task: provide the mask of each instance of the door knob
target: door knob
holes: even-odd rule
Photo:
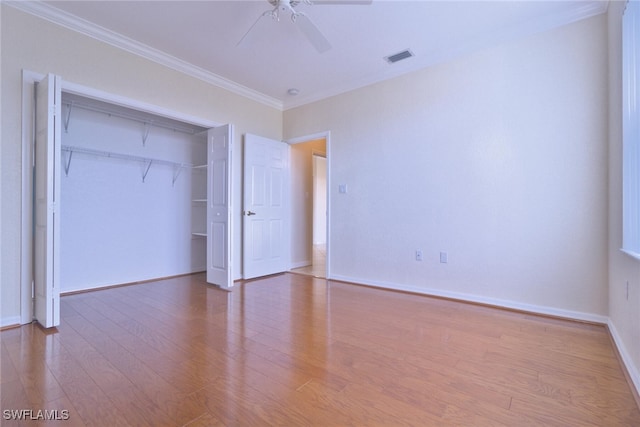
[[[245,211],[245,214],[248,216],[256,215],[256,213],[251,211]]]

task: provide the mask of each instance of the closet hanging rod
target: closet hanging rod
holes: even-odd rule
[[[115,111],[97,106],[86,104],[75,100],[71,101],[64,101],[61,103],[69,109],[76,108],[80,108],[86,110],[105,114],[135,121],[148,125],[152,124],[153,126],[167,129],[178,132],[194,135],[202,131],[194,128],[176,126],[175,124],[170,124],[162,121],[162,117],[157,119],[151,118],[147,119],[130,114]],[[68,126],[68,117],[70,113],[69,111],[68,114],[65,126],[66,129]]]
[[[72,146],[68,146],[62,145],[61,150],[66,152],[92,155],[111,158],[141,162],[147,164],[151,163],[156,164],[167,165],[182,168],[190,168],[194,165],[190,163],[184,163],[158,159],[137,156],[90,149],[83,148]]]

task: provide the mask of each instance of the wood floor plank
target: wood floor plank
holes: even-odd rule
[[[18,367],[20,380],[25,391],[29,397],[30,404],[37,407],[41,407],[46,403],[64,397],[65,395],[64,391],[44,361],[36,359],[23,359],[23,363]]]
[[[244,378],[236,372],[224,377],[220,377],[211,385],[197,392],[195,398],[203,402],[210,412],[223,419],[229,424],[234,425],[306,425],[310,422],[294,410],[287,411],[284,409],[285,405],[269,398],[268,396],[254,388],[249,381],[244,381],[244,379],[259,381],[256,375],[249,373],[248,377]]]
[[[222,427],[226,425],[217,417],[210,412],[207,411],[201,416],[185,425],[185,427]]]
[[[5,421],[3,425],[141,426],[296,425],[481,426],[640,426],[640,412],[616,355],[606,327],[325,280],[289,273],[240,283],[231,293],[206,284],[203,273],[61,297],[61,326],[47,331],[33,324],[0,332],[0,399],[3,409],[56,409],[69,411],[69,421]]]
[[[13,363],[11,359],[10,354],[4,342],[0,340],[0,385],[6,382],[11,382],[19,380],[19,375],[18,371]]]
[[[44,350],[42,346],[49,344],[54,348],[61,349],[53,335],[41,335],[38,341],[37,334],[30,339],[34,344],[27,349],[23,346],[17,345],[16,343],[2,346],[5,350],[3,353],[3,364],[10,363],[13,368],[13,373],[20,382],[29,400],[29,406],[41,406],[46,402],[57,399],[64,396],[64,392],[48,367],[47,361],[53,355],[56,350],[52,349]],[[34,357],[31,350],[37,349]],[[47,357],[40,357],[46,352]],[[30,326],[36,328],[36,326]]]
[[[76,358],[66,353],[62,353],[50,362],[50,368],[65,391],[66,395],[73,404],[75,409],[85,424],[90,425],[102,426],[129,425],[126,419],[123,415],[94,381],[80,364]]]
[[[73,403],[66,395],[58,399],[46,403],[38,407],[51,411],[57,411],[53,419],[43,420],[38,420],[33,422],[29,422],[28,426],[44,426],[67,427],[84,427],[86,425],[75,408]]]
[[[1,384],[2,389],[0,395],[0,405],[2,406],[2,410],[19,410],[29,408],[31,407],[30,398],[27,394],[19,379],[13,379],[15,380],[5,382]],[[8,420],[3,420],[3,425],[19,426],[24,424],[20,419],[10,419]]]

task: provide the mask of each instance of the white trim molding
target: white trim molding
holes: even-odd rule
[[[16,316],[12,317],[0,318],[0,328],[3,328],[16,327],[21,325],[21,320],[20,316]]]
[[[607,316],[561,309],[556,308],[522,303],[455,292],[444,291],[430,288],[425,288],[412,285],[406,285],[388,282],[365,280],[347,276],[333,275],[327,280],[333,280],[390,290],[394,290],[429,296],[447,298],[463,302],[478,303],[495,307],[516,310],[530,313],[557,317],[569,320],[583,321],[601,324],[607,327],[631,380],[630,386],[635,388],[636,392],[640,395],[640,372],[635,365],[620,336],[612,320]]]
[[[321,100],[404,74],[447,61],[459,56],[515,38],[545,31],[607,12],[608,1],[597,0],[589,1],[582,6],[569,8],[563,12],[545,16],[505,28],[490,31],[464,43],[453,45],[443,45],[437,50],[415,62],[401,73],[391,70],[381,75],[362,76],[354,81],[347,81],[330,89],[311,93],[306,96],[291,98],[284,101],[272,97],[218,75],[154,48],[61,10],[41,1],[20,1],[10,0],[3,3],[22,11],[49,21],[170,68],[247,98],[282,111]]]
[[[290,270],[298,268],[302,268],[304,267],[311,266],[312,264],[312,260],[302,260],[304,261],[292,262],[291,263]]]
[[[622,248],[620,251],[633,258],[637,260],[640,260],[640,253],[638,253]]]
[[[405,74],[446,62],[473,52],[493,46],[514,39],[547,31],[605,13],[607,12],[609,2],[601,0],[587,1],[579,7],[571,7],[562,12],[540,17],[506,27],[478,34],[475,38],[453,44],[444,42],[436,49],[426,55],[412,58],[412,65],[400,73],[390,68],[386,73],[361,76],[355,81],[346,81],[325,91],[319,92],[314,92],[304,96],[299,96],[286,100],[284,104],[284,111],[335,96]]]
[[[49,5],[41,1],[5,1],[4,4],[33,15],[126,51],[221,88],[236,94],[282,111],[284,106],[281,101],[239,84],[154,48],[144,44]]]
[[[211,128],[217,127],[222,125],[222,123],[217,122],[172,110],[149,103],[139,101],[135,99],[122,96],[63,80],[62,83],[62,92],[77,95],[84,97],[131,109],[167,118],[202,127]]]
[[[529,304],[457,292],[453,292],[430,288],[387,282],[366,280],[345,276],[337,275],[333,275],[330,279],[386,289],[395,290],[430,296],[447,298],[464,302],[468,302],[475,303],[497,307],[550,316],[607,325],[609,321],[608,316],[589,313],[560,309],[552,307]]]
[[[635,388],[637,393],[640,394],[640,372],[634,364],[632,359],[627,350],[622,339],[619,334],[612,320],[609,317],[607,324],[610,333],[620,355],[623,363]]]

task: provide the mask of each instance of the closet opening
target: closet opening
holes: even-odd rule
[[[22,207],[20,257],[20,324],[27,324],[35,320],[47,327],[56,326],[60,307],[58,295],[206,271],[206,281],[228,291],[233,286],[231,263],[231,156],[233,148],[233,127],[66,81],[59,76],[22,70]]]
[[[66,293],[206,271],[207,128],[77,95],[62,92],[61,164],[60,195],[61,202],[60,221],[60,293]]]

